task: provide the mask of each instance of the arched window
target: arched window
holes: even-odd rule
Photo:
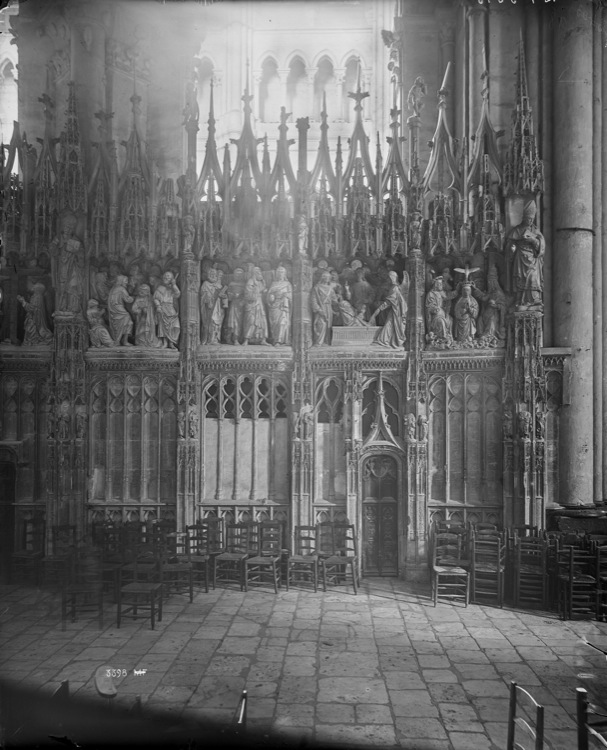
[[[307,77],[305,64],[299,57],[295,57],[290,63],[287,81],[287,111],[292,113],[293,121],[300,117],[308,116],[308,104],[306,101],[306,81]]]
[[[262,65],[262,69],[260,85],[259,96],[260,118],[262,122],[279,122],[281,101],[280,80],[277,63],[271,58],[267,58]]]
[[[333,102],[336,88],[336,82],[333,64],[326,56],[320,60],[314,82],[314,116],[319,120],[323,105],[323,94],[326,94],[327,102]]]

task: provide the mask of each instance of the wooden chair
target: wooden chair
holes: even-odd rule
[[[500,536],[494,536],[486,537],[482,535],[472,537],[470,548],[471,562],[471,597],[473,602],[480,603],[484,600],[494,600],[499,607],[503,607],[503,599],[505,568],[505,547]]]
[[[323,590],[327,591],[327,582],[336,585],[348,582],[348,571],[351,576],[350,580],[356,595],[359,583],[358,576],[358,563],[357,540],[354,524],[334,522],[332,526],[332,551],[330,555],[321,557],[320,562],[323,586]]]
[[[506,750],[542,750],[544,746],[544,707],[538,703],[528,691],[511,681],[510,688],[507,741]],[[525,732],[532,745],[526,741],[524,745],[517,739],[518,730]],[[524,709],[529,716],[529,720],[519,714],[519,708]]]
[[[286,563],[286,587],[287,591],[292,582],[302,583],[308,581],[312,584],[315,593],[318,589],[318,556],[316,552],[317,526],[296,526],[294,530],[293,543],[293,553],[288,555]]]
[[[76,550],[76,525],[58,525],[51,528],[51,553],[41,559],[42,585],[60,589],[67,580]]]
[[[215,556],[213,560],[213,587],[215,588],[217,581],[225,583],[237,583],[243,591],[245,584],[245,562],[247,558],[257,553],[258,549],[257,529],[258,524],[250,522],[242,523],[229,523],[226,527],[225,551]]]
[[[200,584],[204,585],[205,592],[208,593],[209,589],[210,574],[212,565],[212,559],[209,549],[209,526],[203,522],[192,525],[186,527],[189,559],[193,569],[193,581],[195,586]]]
[[[152,631],[154,629],[156,620],[162,621],[163,587],[159,580],[149,580],[150,572],[149,565],[141,562],[136,558],[132,564],[132,580],[128,583],[119,586],[117,605],[117,627],[120,628],[123,617],[127,616],[137,619],[141,610],[149,611]],[[143,581],[140,574],[144,576]]]
[[[11,555],[10,578],[11,583],[39,585],[40,579],[40,568],[42,559],[44,555],[45,523],[43,517],[37,517],[26,520],[23,527],[23,532],[18,549]]]
[[[103,629],[104,601],[104,585],[101,552],[88,549],[74,558],[69,579],[62,588],[62,602],[61,607],[62,629],[65,630],[69,610],[71,621],[76,622],[76,611],[88,612],[92,610],[97,612],[99,629]]]
[[[446,532],[439,532],[434,535],[432,551],[432,598],[435,607],[439,598],[446,599],[450,601],[462,601],[466,607],[469,601],[470,583],[470,574],[467,568],[469,561],[465,559],[462,544],[462,538],[459,534]]]
[[[607,713],[589,702],[586,689],[582,688],[576,688],[577,742],[577,750],[589,750],[592,748],[607,748]]]
[[[603,544],[595,548],[596,560],[596,615],[598,620],[607,620],[607,545]]]
[[[278,521],[267,521],[259,524],[259,553],[246,558],[244,565],[244,588],[247,592],[249,584],[258,585],[264,585],[269,579],[277,595],[280,584],[280,567],[283,548],[283,523]]]
[[[515,537],[510,574],[513,585],[513,602],[515,607],[539,605],[543,608],[547,607],[548,584],[548,556],[547,543],[544,539],[537,537]]]
[[[158,540],[157,545],[159,549],[160,561],[160,580],[163,585],[163,593],[167,598],[172,592],[177,594],[188,593],[189,601],[193,603],[194,569],[190,556],[188,535],[184,532],[169,532],[162,541]]]
[[[589,550],[568,546],[559,550],[557,558],[558,580],[558,609],[561,619],[572,619],[579,617],[586,619],[597,617],[597,596],[596,555]]]

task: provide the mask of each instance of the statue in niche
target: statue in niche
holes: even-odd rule
[[[417,250],[421,249],[422,231],[421,212],[415,211],[412,216],[409,229],[411,250]]]
[[[388,275],[390,280],[390,288],[386,297],[373,314],[368,324],[373,325],[376,317],[383,310],[388,310],[386,322],[378,333],[373,343],[379,345],[397,349],[403,347],[405,342],[406,328],[407,303],[398,282],[398,274],[394,271],[390,271]]]
[[[243,322],[244,295],[245,285],[245,273],[241,267],[235,268],[230,282],[227,287],[226,295],[228,303],[227,313],[225,320],[225,341],[227,344],[236,345],[240,344]]]
[[[108,271],[106,267],[101,267],[96,270],[91,272],[91,290],[97,299],[104,303],[107,302],[108,297],[111,286],[108,281]]]
[[[333,286],[331,283],[331,277],[329,271],[324,271],[319,280],[312,289],[311,296],[311,305],[313,316],[313,337],[314,345],[326,345],[330,344],[330,340],[333,320],[333,305],[337,303],[337,300]]]
[[[192,409],[189,413],[189,436],[194,439],[198,437],[199,418],[196,410]]]
[[[515,293],[517,310],[542,310],[543,278],[543,268],[545,249],[545,241],[543,235],[534,225],[534,221],[537,209],[533,200],[524,207],[522,222],[511,230],[507,238],[507,246],[512,256],[512,271],[513,289]]]
[[[153,299],[156,309],[158,324],[158,336],[162,343],[162,348],[176,349],[180,333],[180,322],[175,302],[180,296],[180,291],[177,286],[174,274],[170,271],[166,271],[162,277],[162,283],[158,286],[153,295]]]
[[[49,328],[48,329],[44,297],[46,290],[44,283],[37,282],[32,285],[32,293],[28,302],[20,294],[16,297],[25,310],[26,314],[24,326],[25,333],[23,343],[24,346],[48,345],[53,342],[53,335]]]
[[[300,257],[307,257],[308,253],[309,231],[307,217],[303,214],[299,214],[297,221],[297,226],[298,250]]]
[[[472,295],[472,283],[464,283],[462,287],[462,295],[456,303],[454,311],[455,321],[455,339],[460,343],[467,343],[473,341],[476,335],[477,327],[476,323],[479,313],[479,306],[477,301]]]
[[[428,437],[429,424],[428,423],[428,416],[421,414],[418,417],[418,440],[422,442],[426,441]]]
[[[184,411],[180,410],[177,415],[177,419],[178,437],[184,440],[185,436],[185,432],[186,416]]]
[[[505,319],[508,305],[506,296],[499,284],[496,267],[492,266],[488,273],[488,287],[486,293],[476,288],[473,291],[474,296],[484,302],[478,321],[478,332],[481,339],[488,342],[505,340]]]
[[[525,410],[521,410],[518,415],[518,422],[519,434],[522,440],[528,440],[531,438],[532,416],[530,412]]]
[[[87,312],[86,314],[89,325],[89,335],[92,348],[114,347],[114,341],[103,319],[104,315],[103,311],[99,304],[98,300],[94,299],[89,299],[87,306]]]
[[[142,347],[157,348],[161,346],[161,342],[156,334],[156,314],[151,292],[151,287],[147,284],[139,284],[137,296],[133,302],[132,311],[135,316],[135,344]]]
[[[70,405],[69,401],[65,400],[61,402],[58,412],[57,419],[57,436],[59,440],[66,440],[69,438],[70,430]]]
[[[202,331],[201,344],[218,344],[220,340],[221,330],[225,314],[224,304],[228,304],[226,292],[228,288],[223,285],[217,268],[210,268],[206,280],[202,283],[200,291],[200,308]]]
[[[312,438],[313,430],[313,415],[314,409],[310,403],[307,400],[304,405],[302,405],[299,412],[293,412],[293,435],[295,440],[308,440]]]
[[[134,301],[127,291],[128,277],[124,275],[118,275],[114,284],[108,296],[108,313],[110,324],[110,330],[116,346],[132,346],[128,339],[133,330],[133,321],[129,312],[124,305],[127,303],[132,303]]]
[[[193,253],[193,245],[195,237],[195,227],[194,218],[188,213],[183,219],[182,227],[183,233],[183,253]]]
[[[243,315],[243,345],[254,344],[267,345],[268,327],[265,308],[263,302],[263,297],[266,287],[260,267],[253,267],[252,273],[245,285]]]
[[[57,312],[81,313],[84,284],[84,271],[85,261],[82,243],[75,235],[77,220],[73,214],[68,214],[63,218],[61,237],[55,238],[51,244],[51,253],[55,260],[55,272],[54,276],[57,294]]]
[[[514,427],[513,426],[513,415],[511,410],[508,409],[504,411],[503,418],[503,433],[505,439],[510,440],[513,438]]]
[[[540,441],[545,440],[545,414],[540,405],[537,405],[536,414],[535,425],[536,439]]]
[[[433,341],[437,340],[442,341],[451,342],[453,337],[453,320],[448,312],[451,300],[455,297],[456,292],[445,292],[443,285],[443,278],[439,276],[434,279],[431,290],[427,293],[425,305],[426,313],[427,337],[429,341]]]
[[[286,269],[280,265],[276,270],[276,277],[269,287],[266,298],[267,299],[269,323],[271,341],[275,346],[291,344],[291,322],[293,289],[288,279]]]
[[[415,442],[416,438],[416,420],[414,414],[406,414],[404,420],[405,424],[405,428],[408,441]]]
[[[84,439],[86,435],[88,420],[88,415],[86,412],[85,407],[79,407],[76,411],[76,435],[78,439]]]

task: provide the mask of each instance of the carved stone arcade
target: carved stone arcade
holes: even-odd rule
[[[320,145],[313,165],[308,165],[307,118],[297,120],[297,171],[291,165],[288,113],[282,110],[275,161],[271,164],[267,140],[254,136],[250,92],[245,89],[242,133],[222,155],[216,141],[212,93],[205,160],[197,173],[196,142],[199,114],[191,83],[183,117],[189,156],[185,175],[161,178],[158,156],[147,153],[142,133],[141,96],[133,93],[131,130],[120,169],[108,112],[95,112],[100,134],[85,163],[80,132],[92,133],[92,123],[79,122],[74,84],[69,89],[65,130],[55,138],[52,97],[41,97],[48,123],[40,150],[29,144],[17,125],[10,143],[2,148],[3,311],[0,374],[2,446],[17,446],[23,456],[16,475],[17,529],[36,507],[45,510],[47,524],[75,522],[81,532],[100,521],[168,518],[181,527],[209,514],[239,520],[282,519],[289,525],[348,519],[360,529],[364,572],[418,576],[426,567],[428,526],[433,519],[543,524],[545,503],[557,500],[558,416],[562,398],[564,352],[542,352],[541,233],[522,221],[523,206],[537,203],[542,189],[542,167],[534,140],[521,47],[516,112],[508,157],[502,159],[490,118],[487,76],[481,96],[480,117],[474,140],[457,147],[448,127],[449,68],[438,93],[438,118],[423,175],[420,168],[420,122],[429,116],[424,81],[417,77],[409,93],[408,168],[404,163],[401,133],[404,113],[394,105],[387,151],[378,140],[373,156],[361,117],[368,91],[352,91],[356,115],[348,150],[339,142],[334,156],[328,146],[329,103],[323,102]],[[38,319],[25,322],[32,285],[37,284]],[[110,44],[106,64],[120,70],[123,51]],[[390,36],[393,83],[404,86],[394,69],[399,41]],[[39,338],[27,338],[27,325]]]

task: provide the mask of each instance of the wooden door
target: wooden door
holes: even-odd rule
[[[362,567],[364,575],[391,576],[398,576],[398,517],[397,508],[398,486],[398,474],[396,460],[389,456],[375,455],[364,460],[362,474],[363,494],[362,517]]]

